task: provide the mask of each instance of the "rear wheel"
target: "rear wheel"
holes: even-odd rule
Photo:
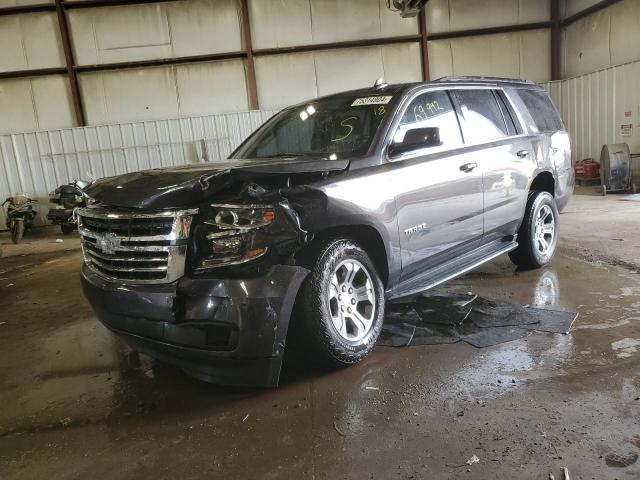
[[[380,334],[384,316],[384,288],[371,259],[357,243],[348,239],[334,238],[319,243],[307,256],[306,267],[312,270],[301,288],[296,304],[291,331],[291,340],[295,349],[316,365],[336,367],[351,365],[360,361],[372,350]]]
[[[11,238],[13,243],[16,244],[20,242],[23,237],[25,228],[23,219],[17,219],[12,222],[11,231]]]
[[[543,191],[539,191],[530,193],[524,218],[518,234],[518,247],[509,254],[511,261],[522,268],[531,269],[539,268],[550,262],[556,250],[559,232],[558,213],[554,198],[550,193]]]

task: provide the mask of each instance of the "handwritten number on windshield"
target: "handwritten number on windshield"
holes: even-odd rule
[[[355,116],[351,116],[344,119],[340,122],[340,126],[345,127],[347,131],[345,132],[347,133],[342,136],[337,138],[332,139],[331,142],[338,142],[343,140],[349,137],[353,131],[354,129],[353,125],[347,122],[350,120],[356,120],[359,118]]]

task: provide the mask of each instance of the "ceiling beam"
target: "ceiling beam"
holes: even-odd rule
[[[0,72],[0,79],[4,79],[23,78],[43,76],[50,75],[58,75],[67,73],[67,69],[64,67],[55,67],[53,68],[36,69],[28,70],[12,71],[4,72]]]
[[[86,65],[75,66],[74,70],[79,73],[118,70],[164,66],[222,60],[245,58],[247,54],[243,51],[238,52],[234,52],[202,55],[170,58],[123,62]]]
[[[573,15],[566,18],[561,21],[561,26],[565,27],[583,18],[600,11],[619,2],[620,0],[603,0]]]
[[[31,13],[46,11],[55,11],[55,5],[52,3],[41,3],[43,4],[24,5],[20,6],[4,7],[0,8],[0,16]]]
[[[525,31],[539,29],[551,28],[551,21],[540,22],[516,25],[503,26],[487,28],[445,32],[427,35],[427,40],[437,40],[459,38],[467,37],[471,36],[488,35]]]

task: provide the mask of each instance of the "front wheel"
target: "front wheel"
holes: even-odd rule
[[[373,348],[380,334],[384,317],[384,287],[372,261],[364,250],[355,242],[349,239],[334,238],[322,242],[308,253],[305,265],[311,271],[302,286],[297,299],[291,327],[294,347],[305,355],[312,363],[322,366],[339,367],[354,364],[365,358]]]
[[[553,256],[557,247],[559,230],[558,211],[553,196],[544,190],[530,193],[523,221],[518,234],[518,247],[509,254],[510,259],[519,267],[527,269],[539,268],[549,263]]]
[[[17,219],[12,222],[11,231],[11,238],[13,243],[16,244],[20,242],[23,237],[25,228],[23,219]]]

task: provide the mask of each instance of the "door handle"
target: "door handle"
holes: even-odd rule
[[[467,173],[473,171],[476,167],[477,169],[478,164],[474,162],[470,163],[467,163],[460,166],[460,170]]]
[[[527,150],[521,150],[517,152],[517,156],[520,158],[524,158],[528,156],[529,155],[529,151]]]

